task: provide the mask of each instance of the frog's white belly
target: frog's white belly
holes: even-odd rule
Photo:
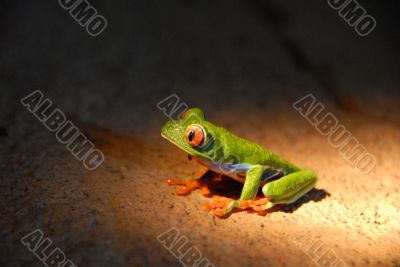
[[[231,163],[223,163],[215,162],[195,157],[196,161],[202,165],[217,173],[228,176],[237,181],[243,183],[245,182],[246,176],[247,171],[254,165],[245,163],[239,163],[235,164]],[[278,179],[286,175],[286,171],[279,169],[273,168],[268,166],[264,166],[264,170],[260,185],[262,186],[269,181],[273,180]]]

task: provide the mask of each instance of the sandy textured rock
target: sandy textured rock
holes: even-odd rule
[[[0,238],[0,266],[43,266],[40,262],[19,240],[37,227],[78,266],[181,266],[180,262],[158,242],[156,236],[175,226],[214,266],[312,266],[323,251],[330,251],[348,266],[400,266],[400,195],[399,158],[400,146],[398,58],[398,42],[394,37],[395,27],[378,27],[369,38],[360,39],[326,3],[290,4],[273,0],[266,9],[262,1],[203,1],[199,2],[171,1],[167,3],[128,1],[115,3],[103,1],[92,3],[110,23],[104,33],[93,39],[55,1],[40,4],[29,1],[6,4],[3,9],[2,46],[0,57],[1,80],[0,131]],[[186,197],[175,196],[175,189],[166,185],[166,177],[191,177],[199,168],[186,155],[160,137],[160,129],[167,119],[155,104],[173,92],[189,105],[203,108],[209,120],[241,136],[257,142],[300,166],[314,169],[320,178],[317,188],[296,204],[276,209],[264,216],[245,212],[235,213],[223,221],[201,210],[200,205],[211,200],[196,192]],[[87,171],[20,102],[21,97],[37,89],[42,90],[89,138],[106,156],[104,163],[95,171]],[[368,175],[362,175],[292,107],[292,102],[311,92],[377,159],[377,167]],[[392,25],[396,17],[382,7],[371,5],[368,10],[379,18],[378,25]],[[336,84],[330,87],[315,69],[325,65],[332,70],[329,79]],[[316,255],[302,249],[311,240],[323,245]],[[302,63],[309,62],[314,68],[300,64],[292,52],[302,50]],[[289,51],[285,41],[296,46]]]

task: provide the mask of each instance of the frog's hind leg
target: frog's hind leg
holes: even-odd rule
[[[215,173],[208,169],[203,169],[205,170],[200,171],[196,174],[195,175],[195,179],[190,179],[186,180],[182,179],[175,179],[173,178],[167,179],[167,182],[170,186],[175,185],[182,185],[182,187],[176,190],[176,194],[179,195],[187,195],[191,193],[193,191],[197,189],[201,189],[202,194],[205,195],[209,195],[210,193],[209,189],[208,189],[207,185],[209,181],[215,174]]]
[[[276,204],[288,204],[294,202],[307,193],[314,187],[317,181],[317,175],[312,171],[306,170],[302,170],[297,172],[291,173],[279,179],[266,184],[263,186],[262,191],[265,197],[270,201],[266,204],[259,208],[261,209],[266,209],[270,208]]]

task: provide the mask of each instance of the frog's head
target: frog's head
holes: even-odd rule
[[[210,123],[206,121],[203,111],[198,108],[191,108],[184,113],[180,119],[176,120],[171,120],[166,123],[162,129],[161,134],[163,137],[183,150],[192,156],[204,158],[211,160],[216,156],[213,150],[216,131],[216,127]]]

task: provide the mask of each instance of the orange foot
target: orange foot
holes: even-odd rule
[[[218,196],[213,196],[214,201],[207,203],[202,205],[202,209],[206,211],[213,211],[215,216],[221,217],[225,215],[230,212],[226,209],[230,203],[236,200],[229,198]],[[242,200],[238,201],[238,205],[235,205],[235,208],[241,210],[241,211],[246,210],[252,210],[258,212],[262,212],[269,208],[267,198],[260,198],[253,200]]]
[[[182,187],[176,190],[176,194],[181,196],[190,194],[193,191],[197,189],[201,189],[201,193],[204,195],[208,195],[211,193],[210,192],[205,182],[202,182],[198,180],[192,180],[172,179],[168,179],[167,181],[168,185],[182,185]]]
[[[207,186],[208,182],[208,179],[203,179],[201,180],[199,179],[204,177],[208,174],[209,170],[208,169],[204,169],[196,174],[195,176],[197,179],[188,180],[178,179],[168,179],[167,182],[170,186],[173,185],[181,185],[183,186],[176,191],[177,195],[181,195],[181,196],[190,194],[193,191],[197,189],[201,189],[201,193],[206,196],[210,195],[210,191]]]
[[[240,207],[242,207],[242,209],[251,209],[257,212],[263,211],[269,208],[268,204],[269,202],[267,198],[257,198],[259,199],[251,200],[242,200],[240,203]]]
[[[202,205],[202,209],[205,211],[213,211],[213,214],[216,216],[221,217],[225,215],[226,215],[225,209],[228,205],[230,203],[233,201],[235,200],[233,199],[216,195],[214,196],[213,197],[214,201],[209,202]]]

